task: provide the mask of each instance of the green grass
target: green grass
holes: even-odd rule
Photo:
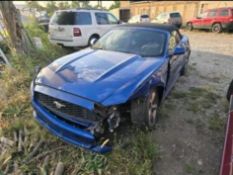
[[[209,122],[209,129],[213,130],[214,131],[219,131],[223,130],[225,124],[225,120],[222,118],[221,118],[216,114],[212,116],[211,115],[211,119],[210,117],[208,124]]]
[[[184,169],[185,172],[189,174],[193,174],[195,171],[194,167],[193,166],[189,164],[185,164]]]
[[[190,91],[183,92],[179,91],[175,91],[171,94],[172,96],[172,98],[178,99],[189,100],[189,103],[187,103],[187,109],[195,113],[201,113],[205,112],[205,110],[211,107],[214,103],[216,101],[220,98],[220,96],[213,92],[213,90],[207,87],[192,87],[188,90]]]
[[[153,165],[158,155],[158,148],[152,138],[151,133],[143,131],[130,127],[126,129],[127,135],[124,133],[116,133],[116,137],[113,152],[106,155],[95,154],[65,143],[42,128],[39,125],[32,116],[32,108],[30,102],[30,92],[29,88],[33,75],[34,67],[38,65],[42,67],[48,64],[57,58],[67,54],[67,52],[56,46],[50,44],[45,33],[35,24],[30,24],[27,28],[31,36],[40,36],[45,47],[43,49],[37,50],[29,55],[22,55],[12,54],[8,56],[14,68],[6,68],[0,79],[1,88],[3,89],[4,93],[3,98],[0,97],[0,137],[3,136],[13,140],[14,136],[12,133],[27,130],[27,140],[24,144],[22,153],[17,151],[17,145],[8,148],[4,154],[0,154],[0,170],[5,170],[6,166],[10,165],[9,173],[13,173],[13,164],[18,163],[19,171],[25,174],[33,173],[35,174],[50,173],[55,168],[58,161],[62,161],[65,166],[65,174],[82,174],[86,175],[93,174],[130,174],[135,175],[143,174],[148,175],[152,174]],[[33,161],[26,163],[22,161],[26,159],[40,139],[46,140],[45,141],[36,154]],[[47,167],[43,166],[45,159],[44,151],[48,153],[49,159]],[[7,163],[3,163],[10,157],[11,156]],[[39,154],[41,157],[35,159]],[[122,147],[122,144],[127,146]]]

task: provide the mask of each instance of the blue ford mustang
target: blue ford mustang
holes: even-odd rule
[[[174,85],[179,76],[185,74],[190,54],[190,48],[188,38],[180,33],[174,26],[168,25],[146,24],[125,24],[110,31],[97,41],[92,47],[79,51],[56,60],[46,67],[40,70],[31,85],[32,103],[34,110],[34,115],[41,125],[46,128],[52,133],[67,142],[97,152],[104,153],[109,151],[113,148],[109,144],[109,138],[106,137],[118,127],[124,117],[131,119],[133,124],[150,128],[153,128],[158,118],[157,111],[161,103]]]

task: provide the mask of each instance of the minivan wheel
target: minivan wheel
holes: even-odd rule
[[[92,46],[99,38],[98,36],[93,36],[89,39],[88,46]]]
[[[192,23],[187,23],[187,29],[190,31],[194,30],[193,29],[193,27]]]
[[[211,32],[218,33],[222,32],[222,27],[220,23],[217,23],[213,25],[211,29],[213,31]]]
[[[153,129],[158,120],[158,115],[159,101],[159,97],[156,89],[151,89],[147,97],[144,98],[146,99],[134,100],[131,104],[131,120],[133,124],[143,127],[147,127],[149,129]]]

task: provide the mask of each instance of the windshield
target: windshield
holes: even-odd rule
[[[99,39],[92,47],[94,49],[99,49],[113,51],[129,53],[137,54],[142,56],[145,57],[152,57],[164,55],[163,54],[166,41],[166,35],[165,33],[153,30],[145,29],[119,28],[121,29],[116,29],[112,30]]]
[[[180,13],[170,13],[170,17],[173,18],[177,18],[181,17]]]
[[[147,15],[141,15],[141,18],[149,18],[149,16]]]

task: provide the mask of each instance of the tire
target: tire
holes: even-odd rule
[[[222,27],[220,23],[215,23],[217,24],[213,24],[211,30],[213,33],[221,33],[222,31]]]
[[[190,32],[191,31],[193,30],[193,26],[192,23],[188,22],[190,23],[187,23],[187,28]]]
[[[233,93],[233,80],[232,80],[229,86],[227,93],[227,100],[230,101],[230,97]]]
[[[153,129],[155,126],[158,120],[159,99],[159,94],[158,96],[157,90],[153,90],[153,89],[149,92],[148,96],[143,99],[137,99],[131,102],[131,120],[133,124],[142,127],[146,127],[149,129]]]
[[[99,36],[95,35],[93,36],[92,36],[89,38],[88,45],[89,46],[93,45],[95,42],[95,41],[99,39]]]

